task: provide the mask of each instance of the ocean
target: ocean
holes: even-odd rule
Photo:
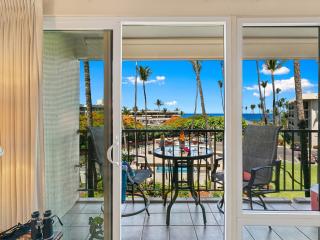
[[[251,122],[256,121],[260,121],[262,118],[262,114],[258,113],[243,113],[242,115],[244,120]],[[224,114],[220,113],[209,113],[208,116],[224,116]],[[187,114],[183,114],[182,117],[185,118],[191,117],[195,114],[189,113],[185,113]],[[268,114],[269,122],[272,121],[272,114]],[[199,113],[198,115],[200,115]]]

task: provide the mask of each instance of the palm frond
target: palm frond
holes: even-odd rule
[[[150,67],[146,66],[138,66],[137,69],[138,73],[140,77],[141,81],[147,81],[151,75],[152,73],[152,71]]]
[[[273,71],[273,72],[282,67],[283,67],[283,66],[285,62],[285,60],[271,59],[266,59],[264,62],[264,64],[267,70]]]
[[[201,72],[202,66],[202,61],[198,60],[193,60],[191,61],[190,61],[192,65],[194,72],[197,73]]]
[[[268,83],[268,81],[261,81],[261,86],[264,88],[266,88]]]

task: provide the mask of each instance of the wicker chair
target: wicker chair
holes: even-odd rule
[[[122,214],[122,217],[126,217],[135,215],[144,211],[149,215],[148,206],[149,208],[150,203],[140,186],[148,178],[152,177],[152,171],[150,166],[145,156],[135,155],[131,155],[127,157],[136,159],[138,162],[138,159],[142,159],[145,161],[141,165],[141,169],[135,170],[131,168],[130,164],[122,164],[122,171],[125,171],[127,179],[127,189],[126,193],[132,196],[132,200],[134,204],[134,196],[143,197],[145,207],[132,213]],[[103,179],[103,169],[105,156],[104,135],[104,127],[89,127],[89,152],[94,154],[90,154],[94,159],[99,165],[100,169],[100,173]]]
[[[277,148],[279,131],[281,127],[269,126],[260,126],[248,125],[244,132],[243,143],[243,191],[247,196],[250,204],[250,208],[253,209],[253,203],[260,205],[267,211],[267,208],[264,200],[262,197],[266,194],[279,192],[280,169],[281,161],[277,159]],[[212,174],[212,182],[223,185],[224,181],[224,173],[217,171],[220,159],[217,159]],[[224,197],[218,203],[218,209],[223,213]],[[258,197],[260,201],[254,201],[252,197]],[[271,188],[271,183],[275,186]]]

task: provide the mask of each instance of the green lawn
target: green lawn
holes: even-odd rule
[[[280,189],[283,190],[285,185],[288,191],[280,191],[279,193],[271,194],[270,194],[266,196],[273,197],[283,197],[291,199],[293,198],[300,197],[304,197],[304,191],[300,191],[300,186],[299,182],[303,181],[303,177],[301,171],[301,165],[300,163],[296,163],[292,166],[291,162],[287,162],[286,165],[286,176],[285,174],[286,179],[284,181],[284,163],[282,163],[282,168],[280,172]],[[311,166],[311,181],[312,185],[317,183],[317,165],[313,164]],[[294,178],[295,180],[293,186],[292,185],[292,177],[291,179],[293,169]],[[289,191],[293,189],[297,190],[299,191]]]
[[[280,172],[280,187],[281,191],[279,193],[269,194],[266,196],[271,197],[278,197],[291,199],[299,197],[304,197],[304,191],[301,191],[299,182],[301,181],[301,171],[300,167],[301,167],[300,163],[295,163],[293,172],[295,181],[292,187],[292,166],[291,162],[286,162],[286,178],[284,183],[284,163],[282,163],[282,168]],[[161,183],[156,183],[155,188],[149,191],[146,191],[147,195],[154,197],[160,197],[162,194],[162,187]],[[317,183],[317,165],[313,164],[311,167],[311,179],[312,185]],[[95,192],[95,197],[103,197],[103,192],[102,185],[98,183],[98,189],[101,191]],[[224,193],[221,191],[214,191],[210,193],[212,197],[221,197]],[[190,192],[182,190],[178,197],[188,197]],[[82,193],[82,197],[87,197],[87,193]],[[283,191],[285,185],[288,191]],[[290,191],[293,189],[298,191]]]

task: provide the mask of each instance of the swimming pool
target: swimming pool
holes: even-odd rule
[[[156,173],[160,173],[161,174],[163,170],[163,167],[161,166],[157,166],[156,169]],[[179,167],[179,172],[186,173],[187,173],[187,167]],[[165,173],[169,173],[170,172],[170,168],[169,167],[165,167],[164,170]],[[171,170],[172,172],[172,168],[171,166]]]

